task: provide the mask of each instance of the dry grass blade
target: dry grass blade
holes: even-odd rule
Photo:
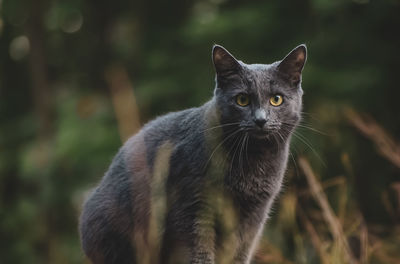
[[[267,240],[263,239],[260,244],[259,249],[255,256],[255,263],[260,263],[258,264],[265,263],[273,263],[290,264],[294,264],[290,260],[286,259],[279,248],[276,247],[267,241]]]
[[[316,201],[319,205],[322,210],[323,217],[325,221],[326,221],[335,240],[343,251],[347,263],[357,263],[353,256],[343,231],[342,226],[337,218],[334,213],[323,190],[321,185],[317,179],[308,161],[304,157],[300,157],[298,162],[300,167],[304,173],[311,190],[313,196]]]
[[[332,178],[328,179],[321,183],[322,189],[325,190],[332,187],[339,186],[341,189],[346,184],[346,180],[344,176],[339,176]],[[310,196],[311,194],[309,189],[300,189],[302,190],[297,190],[297,195],[300,196]]]
[[[365,264],[369,263],[369,251],[368,236],[368,232],[366,224],[365,225],[363,218],[362,221],[360,228],[361,228],[360,233],[360,240],[361,244],[360,251],[360,262],[361,264]],[[360,218],[362,218],[361,214],[360,213]]]
[[[300,204],[297,204],[297,212],[300,218],[300,219],[303,223],[305,228],[309,234],[311,239],[311,241],[314,247],[318,253],[322,264],[326,264],[330,263],[328,254],[325,251],[322,246],[323,244],[318,234],[313,225],[310,221],[301,207]]]
[[[115,65],[108,68],[105,73],[105,78],[109,86],[111,92],[112,100],[118,124],[119,131],[122,142],[126,140],[136,132],[139,130],[140,126],[139,113],[136,101],[131,82],[126,71],[124,67]]]
[[[361,133],[374,142],[380,154],[400,169],[400,144],[393,139],[374,119],[369,116],[365,115],[361,115],[351,108],[347,108],[343,111],[346,117],[352,125],[356,127]]]

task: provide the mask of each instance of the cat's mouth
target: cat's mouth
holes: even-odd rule
[[[264,127],[254,126],[247,126],[241,127],[241,130],[244,131],[249,134],[250,137],[258,139],[267,139],[267,140],[272,137],[276,138],[277,137],[281,137],[280,135],[281,126],[278,124],[274,124],[270,125],[265,125]]]
[[[262,128],[264,129],[259,128],[255,128],[250,131],[250,135],[254,137],[254,138],[261,139],[267,139],[271,136],[277,133],[278,129],[277,127],[272,127],[274,128]]]

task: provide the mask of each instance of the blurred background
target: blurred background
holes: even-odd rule
[[[280,59],[298,44],[306,43],[310,52],[303,75],[304,103],[304,121],[294,137],[284,191],[276,204],[253,263],[400,263],[400,87],[399,82],[400,0],[303,0],[299,1],[213,0],[136,1],[118,0],[0,0],[0,263],[85,263],[77,232],[77,222],[82,202],[90,189],[99,181],[121,144],[147,121],[166,112],[201,105],[213,95],[214,75],[211,59],[211,48],[214,43],[222,44],[238,58],[249,63],[269,63]]]

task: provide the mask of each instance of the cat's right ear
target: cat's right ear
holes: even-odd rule
[[[278,65],[278,70],[287,81],[296,87],[301,81],[301,76],[307,57],[307,49],[305,43],[297,47],[290,52]]]
[[[212,58],[214,66],[217,76],[222,77],[226,77],[237,73],[241,67],[239,63],[234,57],[234,56],[227,51],[224,47],[215,44],[212,49]]]

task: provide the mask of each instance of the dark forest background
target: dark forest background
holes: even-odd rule
[[[239,58],[248,63],[270,63],[281,58],[298,44],[307,43],[309,54],[303,77],[305,119],[295,135],[284,190],[267,225],[254,263],[400,263],[400,49],[400,0],[336,0],[266,1],[212,0],[200,1],[178,0],[170,1],[82,0],[0,0],[0,263],[85,263],[77,232],[77,222],[82,202],[90,189],[99,181],[122,142],[148,120],[167,112],[200,105],[213,96],[214,74],[211,59],[211,48],[214,43],[223,45]]]

